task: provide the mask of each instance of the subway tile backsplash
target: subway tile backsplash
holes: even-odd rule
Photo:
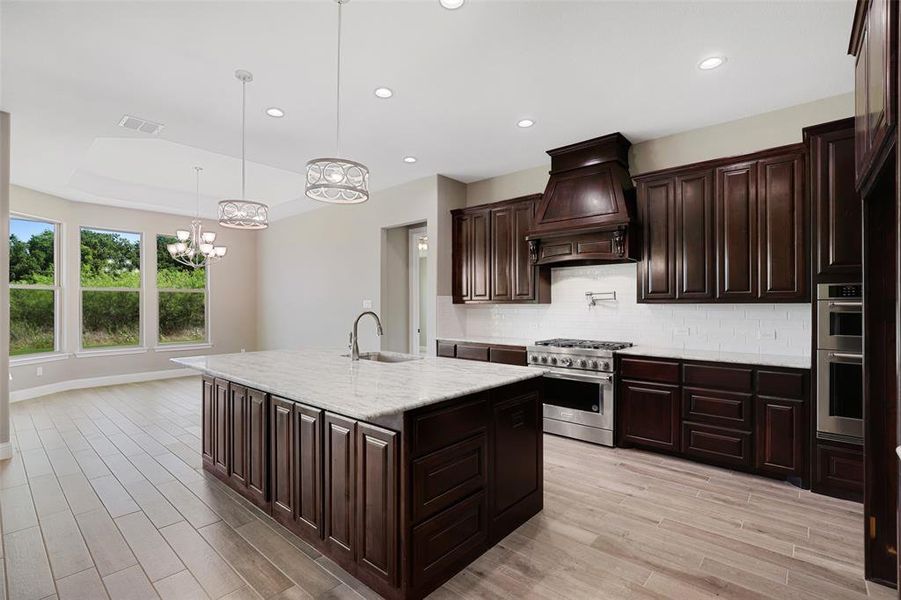
[[[453,305],[449,296],[440,297],[438,309],[438,337],[506,338],[535,340],[554,337],[567,337],[621,341],[665,347],[789,355],[810,355],[811,304],[638,304],[636,286],[637,264],[625,264],[561,268],[552,270],[552,305]],[[616,292],[616,301],[600,301],[590,308],[584,294],[590,292]]]

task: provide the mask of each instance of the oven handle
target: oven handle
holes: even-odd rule
[[[571,380],[592,383],[613,383],[613,375],[591,375],[568,372],[563,372],[547,370],[544,374],[545,377],[566,380]]]
[[[827,306],[842,307],[862,307],[862,301],[829,301]]]
[[[862,361],[863,356],[859,353],[830,352],[826,355],[830,358],[842,359],[846,359],[857,360]]]

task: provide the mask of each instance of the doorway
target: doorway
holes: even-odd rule
[[[429,241],[426,227],[416,227],[409,230],[409,242],[408,247],[409,265],[408,269],[409,279],[409,320],[408,345],[410,353],[420,355],[427,354],[428,345],[427,314],[428,290],[428,263]]]

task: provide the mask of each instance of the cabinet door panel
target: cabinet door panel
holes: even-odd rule
[[[752,300],[757,297],[757,166],[755,162],[747,162],[716,169],[716,185],[715,202],[717,245],[717,297],[721,299]]]
[[[783,476],[804,476],[805,417],[804,402],[771,398],[761,396],[757,400],[757,429],[756,433],[757,457],[757,468],[760,472]]]
[[[202,396],[203,400],[202,413],[202,457],[205,462],[213,462],[214,449],[215,415],[215,385],[213,379],[203,377],[202,382]]]
[[[472,244],[471,234],[472,226],[470,217],[466,215],[453,215],[453,258],[453,293],[454,301],[465,301],[471,299],[471,282]]]
[[[490,300],[490,282],[491,276],[490,253],[490,218],[488,210],[470,216],[471,224],[471,256],[470,267],[471,271],[470,296],[472,300]]]
[[[870,162],[874,159],[885,142],[889,126],[888,102],[889,86],[888,44],[889,38],[888,8],[890,0],[871,0],[867,21],[868,25],[867,64],[867,111],[868,151]]]
[[[356,422],[330,413],[326,413],[324,419],[325,475],[325,543],[329,550],[337,555],[342,555],[351,562],[355,557],[355,521],[354,517],[355,495],[355,450]]]
[[[233,486],[240,488],[246,487],[247,443],[247,430],[246,426],[247,414],[246,407],[247,391],[245,387],[230,383],[229,390],[229,407],[228,411],[229,417],[229,475]]]
[[[494,456],[492,461],[494,492],[490,518],[495,519],[518,502],[540,488],[542,475],[540,471],[541,462],[537,455],[542,451],[539,445],[542,423],[539,413],[538,393],[534,392],[514,397],[497,403],[493,408],[494,442]]]
[[[229,385],[227,381],[216,379],[215,384],[214,436],[213,459],[214,470],[221,475],[227,477],[229,469],[228,459],[229,445]]]
[[[856,179],[858,187],[864,176],[864,172],[869,158],[869,140],[867,96],[867,76],[868,72],[867,65],[869,50],[869,35],[866,23],[861,34],[859,51],[855,59],[855,151]]]
[[[357,505],[358,563],[360,567],[391,584],[395,582],[397,574],[397,500],[398,496],[397,479],[397,433],[366,424],[360,423],[358,427],[357,446],[359,454],[357,494]]]
[[[247,413],[248,444],[247,463],[247,485],[249,494],[258,505],[265,505],[268,500],[268,417],[267,394],[258,390],[247,388]]]
[[[762,160],[758,164],[758,214],[759,295],[761,299],[789,299],[804,300],[807,295],[805,224],[806,220],[803,179],[803,155],[795,154]]]
[[[491,267],[490,276],[491,288],[490,295],[492,300],[504,301],[512,299],[512,280],[511,265],[513,249],[512,226],[512,220],[513,216],[512,207],[508,206],[490,210],[490,225],[491,229],[490,242],[490,263]]]
[[[512,246],[513,250],[512,269],[513,278],[512,287],[513,299],[527,301],[536,299],[535,267],[530,263],[528,243],[526,237],[532,225],[534,210],[534,200],[524,202],[518,203],[512,207]]]
[[[709,170],[699,173],[681,176],[676,179],[675,188],[676,283],[676,298],[681,299],[710,299],[714,297],[715,268],[714,247],[713,175]]]
[[[679,386],[656,384],[627,380],[622,382],[619,411],[620,415],[620,439],[628,444],[671,451],[679,451],[679,432],[680,411]]]
[[[294,518],[295,494],[295,470],[294,461],[296,440],[295,436],[293,410],[294,402],[272,395],[270,402],[271,444],[270,456],[271,478],[271,493],[272,497],[271,508],[273,517],[287,526],[292,526]]]
[[[640,205],[640,215],[643,231],[643,249],[640,273],[639,293],[641,298],[645,300],[675,299],[675,216],[674,183],[672,178],[641,183],[639,191]]]
[[[320,539],[322,535],[322,505],[323,501],[322,484],[322,456],[321,452],[323,411],[300,404],[295,404],[295,429],[297,433],[296,476],[297,481],[296,524],[298,529],[312,539]]]

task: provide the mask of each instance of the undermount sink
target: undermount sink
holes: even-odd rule
[[[375,362],[390,363],[409,362],[407,361],[422,360],[421,356],[390,352],[364,352],[360,353],[360,360],[366,360]],[[350,354],[344,354],[343,357],[350,357]]]

